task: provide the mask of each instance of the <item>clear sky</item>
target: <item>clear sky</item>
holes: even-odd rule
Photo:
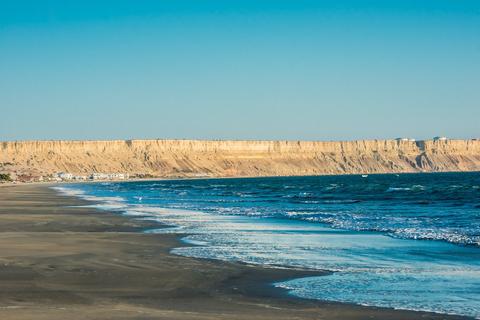
[[[340,140],[406,137],[427,138],[438,135],[461,138],[480,137],[480,1],[446,0],[319,1],[243,0],[144,1],[140,0],[91,1],[47,0],[40,1],[0,0],[0,140],[53,139],[195,138],[210,139],[281,139]]]

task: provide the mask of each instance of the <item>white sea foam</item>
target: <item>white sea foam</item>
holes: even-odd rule
[[[127,207],[127,204],[125,203],[125,199],[119,196],[96,196],[90,195],[86,193],[82,190],[77,188],[71,187],[60,187],[50,187],[57,191],[61,194],[68,196],[74,196],[88,201],[95,202],[95,204],[87,205],[89,207],[93,207],[106,210],[119,210]]]
[[[80,197],[85,195],[85,192],[82,190],[69,187],[65,187],[56,186],[50,188],[57,191],[61,194],[68,196],[75,196]]]
[[[404,191],[409,191],[412,189],[408,187],[390,187],[385,191],[387,192]]]

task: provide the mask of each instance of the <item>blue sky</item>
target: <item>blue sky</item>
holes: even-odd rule
[[[20,1],[0,0],[0,140],[53,139],[195,138],[204,139],[279,139],[338,140],[407,137],[426,138],[438,135],[460,138],[480,137],[480,1],[443,0],[323,1],[282,0],[232,1],[124,1]]]

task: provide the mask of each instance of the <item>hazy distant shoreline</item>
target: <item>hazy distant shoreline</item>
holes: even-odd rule
[[[85,180],[93,174],[117,175],[122,174],[128,175],[129,179],[180,178],[252,177],[271,176],[295,176],[347,174],[400,173],[425,172],[480,171],[480,141],[476,139],[466,140],[449,140],[445,138],[418,141],[404,138],[393,140],[326,141],[316,141],[194,140],[123,140],[101,141],[21,141],[0,143],[0,173],[8,173],[17,181],[35,181],[51,179],[62,172]]]

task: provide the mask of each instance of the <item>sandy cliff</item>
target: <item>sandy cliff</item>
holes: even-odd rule
[[[61,171],[85,175],[93,172],[112,173],[147,174],[160,177],[197,176],[260,176],[371,173],[452,171],[480,171],[480,140],[415,141],[377,140],[365,141],[333,142],[284,141],[217,141],[183,140],[118,140],[116,141],[38,141],[4,142],[0,143],[0,172],[8,172],[19,175],[44,176]]]

